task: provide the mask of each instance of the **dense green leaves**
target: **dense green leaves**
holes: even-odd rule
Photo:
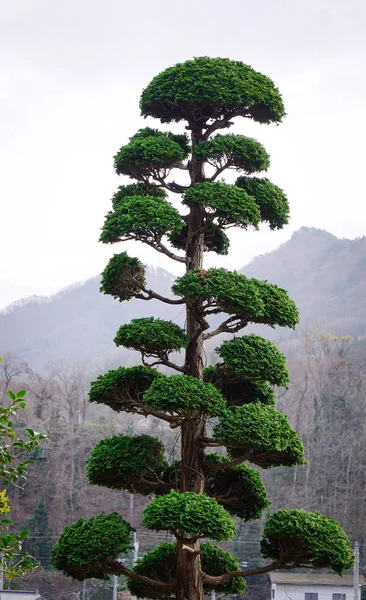
[[[143,181],[160,170],[172,168],[183,161],[188,156],[189,150],[188,139],[182,135],[169,134],[152,129],[147,128],[139,131],[136,135],[131,138],[128,144],[120,148],[114,159],[114,166],[118,175],[126,175]]]
[[[213,251],[220,255],[227,255],[229,247],[229,239],[225,232],[220,229],[210,220],[205,219],[203,223],[204,235],[204,251]],[[171,244],[178,249],[185,250],[188,236],[188,226],[185,225],[179,233],[175,231],[169,234],[168,238]]]
[[[218,134],[214,138],[198,143],[194,150],[194,155],[201,160],[207,161],[218,169],[227,168],[235,168],[249,174],[262,171],[266,171],[270,165],[270,157],[262,145],[254,139],[241,135],[228,134],[224,135]]]
[[[98,515],[88,520],[80,519],[75,523],[65,528],[59,539],[53,547],[52,552],[52,563],[55,568],[62,571],[66,575],[78,580],[83,580],[88,578],[109,579],[109,574],[107,564],[109,560],[117,559],[121,553],[125,552],[131,548],[131,533],[133,529],[117,512],[106,515]]]
[[[86,464],[86,471],[88,479],[91,484],[104,486],[109,488],[122,489],[132,493],[143,493],[148,494],[152,492],[159,481],[163,471],[168,466],[164,454],[164,446],[159,440],[147,435],[137,435],[133,436],[121,435],[116,435],[111,438],[102,440],[98,443],[92,452]]]
[[[97,380],[91,383],[89,394],[89,401],[107,405],[117,412],[138,412],[143,405],[143,395],[155,379],[165,376],[150,367],[140,365],[135,367],[128,368],[124,367],[109,371],[102,375],[98,376]]]
[[[139,351],[144,355],[161,357],[165,356],[174,351],[179,351],[187,345],[187,339],[186,332],[176,324],[171,321],[166,321],[152,317],[133,319],[130,323],[122,325],[119,329],[114,340],[116,346],[122,346]]]
[[[157,185],[144,183],[139,182],[131,184],[119,186],[118,190],[113,196],[112,201],[112,205],[115,210],[121,201],[126,197],[137,196],[148,196],[165,198],[167,194],[163,189],[156,186]]]
[[[207,182],[197,183],[185,191],[183,203],[189,206],[196,204],[200,205],[206,208],[207,213],[212,218],[217,218],[220,227],[236,226],[246,228],[250,225],[257,229],[261,219],[260,212],[255,199],[247,194],[244,190],[234,185],[213,181],[214,182],[205,181]]]
[[[252,278],[248,278],[244,275],[221,268],[213,268],[208,271],[196,269],[189,272],[176,280],[172,288],[175,294],[183,297],[190,296],[207,304],[211,310],[216,307],[219,311],[237,315],[237,318],[243,321],[243,326],[250,322],[284,326],[295,328],[299,318],[298,311],[294,302],[288,296],[286,291],[273,284]]]
[[[100,237],[100,241],[104,243],[114,243],[128,239],[133,239],[141,241],[155,242],[168,233],[174,231],[180,232],[184,224],[184,222],[177,210],[167,201],[163,198],[147,195],[142,196],[129,196],[119,201],[114,211],[110,211],[106,216]]]
[[[163,122],[179,121],[185,119],[190,122],[197,121],[204,123],[211,119],[215,119],[223,117],[230,118],[237,115],[248,117],[262,123],[277,122],[281,121],[285,113],[283,102],[280,93],[269,78],[255,71],[251,67],[240,62],[222,58],[199,57],[176,65],[165,70],[156,76],[142,93],[140,105],[142,115],[159,118]]]
[[[163,543],[152,551],[145,554],[143,558],[139,560],[133,569],[135,573],[146,576],[150,578],[168,583],[172,583],[176,580],[177,570],[177,556],[175,543]],[[202,543],[200,548],[201,556],[201,565],[204,572],[209,575],[214,576],[221,575],[228,572],[239,570],[238,560],[226,551],[210,543]],[[159,591],[128,579],[127,586],[131,594],[139,598],[150,598],[154,599],[167,600],[171,598],[170,592]],[[246,588],[246,582],[241,578],[233,578],[230,582],[216,587],[204,585],[204,589],[205,593],[209,593],[214,589],[219,593],[233,594],[244,593]]]
[[[124,252],[119,254],[115,254],[109,261],[102,274],[102,278],[100,287],[100,291],[122,301],[128,300],[140,293],[145,284],[145,266],[136,258],[130,257]]]
[[[354,555],[349,541],[345,533],[337,521],[328,518],[317,512],[312,513],[299,509],[288,510],[282,509],[271,515],[264,529],[261,545],[261,551],[264,557],[288,563],[312,566],[319,569],[330,569],[340,574],[352,567],[354,560]]]
[[[142,522],[145,527],[159,531],[163,530],[177,533],[181,536],[206,537],[219,541],[225,541],[231,539],[235,534],[235,525],[231,516],[213,499],[202,493],[185,492],[181,493],[172,490],[169,494],[156,497],[144,510],[142,514]]]
[[[154,381],[149,389],[144,396],[145,405],[156,410],[183,415],[190,411],[200,412],[212,416],[216,416],[222,413],[225,408],[225,400],[218,390],[212,384],[202,382],[195,378],[187,375],[174,375],[166,378]]]
[[[241,175],[236,182],[236,186],[246,191],[250,196],[255,198],[260,211],[262,221],[269,223],[271,229],[282,229],[284,225],[289,222],[289,206],[287,198],[282,189],[272,183],[266,178],[246,177]]]
[[[299,434],[291,428],[285,415],[277,411],[272,407],[259,403],[230,407],[225,414],[214,427],[214,438],[228,447],[230,455],[234,458],[243,457],[253,463],[264,468],[283,465],[288,466],[305,464],[305,452]]]
[[[267,496],[266,490],[258,473],[250,467],[242,464],[221,470],[209,471],[210,465],[216,465],[221,463],[225,463],[228,459],[216,453],[205,455],[205,462],[208,469],[206,477],[205,493],[216,500],[220,504],[231,514],[247,521],[261,518],[264,512],[271,504]]]
[[[226,341],[219,347],[215,349],[218,354],[224,361],[226,369],[234,376],[243,377],[252,380],[266,381],[274,385],[287,387],[289,376],[284,355],[268,340],[254,334],[250,334],[245,336]]]
[[[274,406],[275,402],[275,396],[274,391],[266,382],[256,381],[250,381],[244,378],[234,376],[230,376],[230,367],[226,370],[224,363],[206,367],[204,370],[204,380],[214,384],[216,388],[220,390],[227,402],[227,406],[237,405],[240,406],[247,403],[258,402],[269,405]]]

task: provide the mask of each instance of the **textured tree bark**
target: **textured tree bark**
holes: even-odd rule
[[[189,491],[199,493],[204,490],[205,477],[204,472],[204,453],[199,440],[205,434],[205,419],[199,414],[192,412],[181,426],[181,459],[180,492]],[[203,600],[203,582],[200,557],[200,541],[184,537],[177,537],[177,589],[176,596],[177,600]],[[187,298],[187,306],[186,325],[189,342],[186,350],[185,365],[186,373],[201,380],[203,376],[203,333],[201,333],[203,316],[199,303],[191,298]],[[190,212],[188,220],[188,236],[186,250],[186,264],[187,272],[196,268],[202,268],[204,247],[204,235],[202,231],[203,212],[201,206],[192,206]],[[202,138],[202,128],[191,125],[192,159],[190,166],[191,185],[203,181],[204,177],[202,161],[198,161],[194,156],[194,147]]]

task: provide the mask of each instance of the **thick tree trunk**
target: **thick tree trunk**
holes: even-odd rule
[[[181,426],[181,461],[180,492],[189,491],[199,493],[203,491],[205,482],[204,469],[204,452],[200,444],[200,438],[204,436],[205,430],[205,419],[199,414],[192,412]],[[200,541],[180,536],[177,540],[177,600],[203,600],[203,587],[200,556]],[[199,304],[192,298],[187,298],[187,314],[186,318],[189,343],[186,351],[185,366],[187,374],[202,380],[203,376],[203,335],[200,331],[202,327],[202,310]],[[202,269],[204,245],[204,237],[202,229],[203,212],[201,206],[191,206],[188,222],[188,237],[186,250],[187,272],[196,268]],[[190,168],[191,185],[204,180],[204,176],[202,162],[195,159],[193,152]],[[202,136],[202,129],[192,126],[192,151]]]

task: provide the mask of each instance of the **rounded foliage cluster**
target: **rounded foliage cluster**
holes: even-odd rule
[[[154,382],[144,396],[145,406],[158,410],[171,413],[184,414],[189,411],[193,411],[206,414],[212,416],[216,416],[222,414],[225,408],[226,403],[223,397],[220,393],[212,384],[202,382],[196,378],[186,375],[173,375]]]
[[[288,466],[306,464],[304,448],[298,433],[292,429],[288,422],[287,416],[277,411],[273,407],[264,405],[260,403],[229,407],[226,412],[224,417],[220,418],[218,424],[214,426],[214,438],[228,447],[230,455],[234,458],[243,456],[247,460],[264,468],[283,465]]]
[[[104,243],[114,243],[128,239],[134,239],[142,241],[159,241],[161,237],[172,231],[180,232],[184,224],[184,222],[179,213],[165,198],[145,195],[143,196],[128,196],[118,202],[116,209],[107,213],[100,238],[100,241]]]
[[[354,556],[350,542],[345,533],[338,522],[324,516],[317,512],[311,513],[301,509],[290,510],[282,509],[270,516],[265,526],[261,543],[261,553],[266,558],[305,565],[310,565],[319,569],[330,569],[340,574],[352,567],[354,560]]]
[[[139,294],[145,285],[145,266],[136,258],[129,257],[125,252],[119,254],[115,254],[109,261],[102,274],[100,291],[122,301],[130,300],[137,294]]]
[[[264,512],[271,504],[267,496],[266,490],[258,473],[250,467],[242,464],[221,470],[210,471],[210,465],[217,465],[221,463],[225,463],[227,459],[217,453],[214,453],[205,455],[206,472],[206,478],[205,493],[213,498],[231,514],[247,521],[261,518]]]
[[[244,404],[259,402],[272,406],[275,406],[275,396],[274,391],[266,382],[258,381],[250,381],[244,378],[230,376],[226,371],[225,364],[218,364],[204,368],[204,380],[214,384],[216,388],[220,390],[227,402],[227,406],[240,406]]]
[[[157,439],[147,435],[137,435],[133,436],[121,435],[116,435],[108,439],[101,440],[93,450],[86,464],[86,471],[89,483],[115,489],[123,489],[132,493],[151,493],[153,484],[159,480],[167,462],[164,456],[164,445]]]
[[[295,328],[299,318],[298,311],[294,302],[288,296],[286,291],[273,284],[244,276],[235,271],[228,271],[222,268],[213,268],[208,271],[196,269],[189,272],[176,280],[172,287],[173,293],[182,297],[191,296],[197,300],[209,302],[210,308],[217,307],[223,312],[237,315],[243,322],[243,326],[250,322],[284,326]]]
[[[92,382],[89,393],[89,401],[107,405],[117,412],[123,411],[128,412],[134,412],[138,407],[142,405],[143,395],[148,389],[155,379],[164,377],[163,374],[149,367],[140,365],[135,367],[128,368],[124,367],[120,367],[97,377],[96,381]]]
[[[203,493],[183,492],[170,491],[168,494],[156,497],[151,503],[147,505],[142,514],[142,524],[146,527],[158,531],[163,530],[178,533],[181,537],[190,536],[194,538],[207,537],[219,541],[227,541],[235,535],[235,525],[233,519],[223,507]]]
[[[81,519],[66,528],[52,549],[52,565],[66,575],[81,581],[88,578],[95,578],[108,580],[110,575],[108,571],[108,561],[117,559],[120,554],[128,551],[131,547],[131,533],[133,529],[117,512],[105,515],[98,515],[88,520]]]
[[[222,135],[218,134],[214,138],[198,143],[193,152],[197,158],[208,162],[217,168],[224,166],[236,168],[249,174],[262,171],[266,171],[270,165],[270,158],[264,147],[256,140],[242,135],[236,135],[232,134]]]
[[[259,209],[255,200],[252,196],[248,195],[244,190],[234,185],[213,181],[214,182],[206,181],[201,183],[197,183],[185,191],[183,203],[189,206],[198,204],[209,210],[210,218],[217,218],[220,226],[225,227],[234,225],[246,229],[250,224],[257,230],[261,219]]]
[[[177,552],[175,543],[163,543],[152,551],[145,554],[143,558],[139,560],[133,569],[135,573],[166,583],[172,583],[176,580],[177,572]],[[200,547],[201,561],[202,570],[207,574],[211,576],[218,576],[230,572],[239,570],[238,560],[226,551],[210,543],[202,543]],[[171,598],[171,593],[150,588],[146,585],[127,579],[127,586],[132,595],[141,598],[147,598],[167,600]],[[233,594],[244,593],[246,588],[246,583],[244,579],[237,577],[222,585],[214,587],[204,583],[204,592],[209,593],[214,589],[219,593]]]
[[[179,351],[187,346],[187,339],[186,332],[176,324],[171,321],[166,321],[152,317],[145,317],[147,318],[134,319],[129,323],[121,326],[118,331],[114,340],[116,346],[122,346],[139,351],[144,355],[153,356],[164,356],[174,351]]]
[[[126,197],[137,196],[148,196],[165,198],[167,195],[164,189],[160,188],[153,184],[143,183],[139,182],[126,185],[119,186],[117,192],[113,195],[112,200],[112,205],[115,210],[121,201]]]
[[[203,223],[204,235],[204,251],[213,251],[220,255],[227,255],[229,248],[229,239],[225,232],[214,225],[213,221],[205,219]],[[168,237],[170,243],[176,248],[182,250],[186,249],[188,234],[188,227],[186,224],[180,232],[173,231]]]
[[[223,58],[199,57],[171,67],[156,76],[142,93],[140,105],[142,115],[159,118],[163,122],[167,122],[184,120],[205,122],[210,119],[238,116],[248,117],[261,123],[280,122],[285,115],[285,111],[281,95],[270,79],[241,62]]]
[[[225,367],[232,376],[244,377],[253,380],[266,381],[274,385],[287,387],[289,376],[284,355],[268,340],[254,334],[247,334],[249,335],[222,342],[224,343],[215,350],[225,363]]]
[[[287,197],[283,190],[271,182],[267,178],[263,178],[240,176],[236,182],[236,186],[246,191],[250,196],[254,197],[259,208],[262,221],[269,223],[271,229],[282,229],[284,225],[288,224],[289,220],[289,205]]]
[[[162,169],[172,168],[183,161],[188,155],[190,150],[187,139],[184,135],[179,136],[158,131],[150,128],[147,128],[140,131],[131,138],[129,143],[121,148],[114,157],[114,166],[118,175],[126,175],[138,179],[143,179],[150,176],[155,171]]]

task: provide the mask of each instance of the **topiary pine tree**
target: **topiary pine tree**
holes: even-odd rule
[[[203,269],[204,252],[228,253],[229,241],[225,232],[229,227],[256,228],[265,221],[271,229],[281,229],[289,220],[289,205],[284,191],[264,177],[256,176],[269,168],[269,155],[260,143],[242,135],[214,133],[232,127],[234,117],[244,117],[260,123],[281,123],[285,113],[282,97],[270,79],[240,62],[202,57],[169,68],[157,75],[142,93],[140,105],[142,115],[159,119],[163,123],[185,122],[190,136],[147,128],[139,130],[114,156],[116,173],[132,177],[137,183],[121,186],[115,194],[101,234],[104,244],[136,239],[186,266],[186,274],[178,278],[173,287],[174,298],[163,297],[146,286],[144,265],[124,253],[113,256],[102,275],[101,291],[125,302],[133,297],[186,306],[186,330],[171,322],[152,318],[135,319],[118,330],[115,343],[142,352],[143,367],[119,368],[97,378],[90,388],[90,401],[109,405],[113,410],[160,418],[174,428],[180,428],[181,458],[168,465],[161,441],[147,435],[120,435],[101,441],[92,452],[86,468],[90,483],[155,497],[142,513],[143,526],[172,533],[177,542],[158,546],[129,570],[117,557],[131,545],[131,528],[119,514],[102,515],[68,526],[53,549],[53,566],[78,579],[126,574],[130,591],[140,598],[176,598],[180,600],[201,600],[210,589],[230,593],[244,592],[246,576],[278,569],[309,568],[329,568],[339,573],[352,566],[353,554],[348,540],[338,523],[319,514],[296,510],[279,510],[270,516],[265,526],[261,546],[264,557],[272,560],[266,567],[240,571],[237,560],[214,544],[200,542],[205,537],[218,542],[230,540],[235,534],[234,516],[247,520],[260,518],[270,503],[258,473],[245,462],[265,468],[305,464],[304,449],[299,436],[289,425],[286,416],[276,411],[272,385],[287,386],[289,378],[284,357],[272,343],[253,334],[226,340],[217,349],[219,364],[204,369],[203,342],[223,333],[238,334],[249,322],[294,328],[298,321],[297,307],[282,288],[223,269]],[[232,168],[240,174],[234,185],[219,181],[220,174]],[[183,197],[183,214],[166,198],[169,191]],[[178,183],[170,177],[177,168],[186,175],[186,183]],[[184,350],[184,364],[173,363],[170,353]],[[162,364],[178,372],[168,376],[153,368]],[[210,316],[224,313],[226,317],[212,329]],[[226,456],[210,452],[210,447],[226,447]],[[208,428],[208,419],[215,418],[211,435]]]

